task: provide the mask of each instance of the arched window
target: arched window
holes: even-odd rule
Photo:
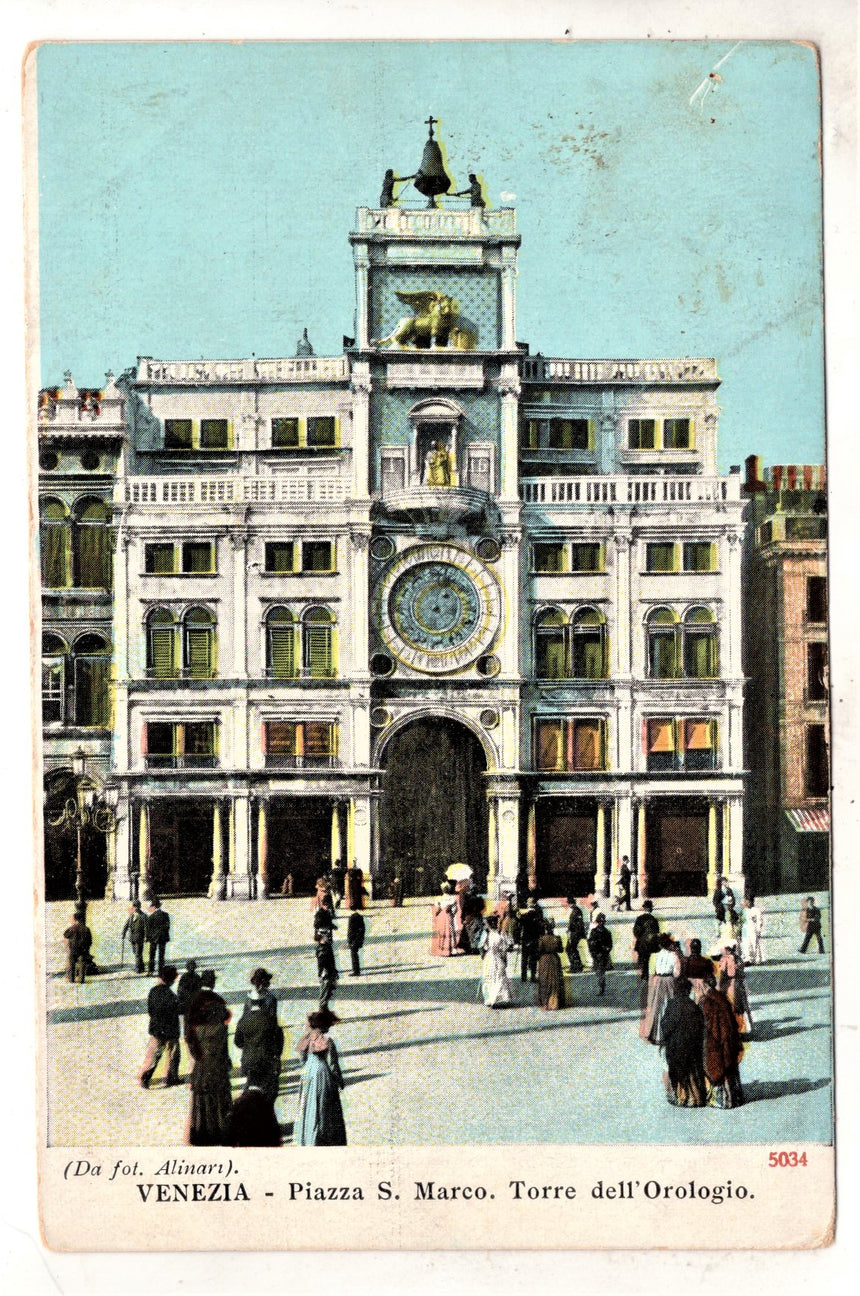
[[[606,678],[606,647],[605,624],[603,615],[591,607],[578,610],[573,618],[572,631],[572,678],[594,680]]]
[[[154,608],[147,618],[147,674],[153,678],[172,679],[177,677],[178,671],[177,637],[178,631],[175,615],[166,608]]]
[[[61,724],[65,721],[66,699],[66,664],[68,652],[68,646],[62,638],[55,634],[45,633],[42,638],[42,712],[44,724]]]
[[[109,589],[112,584],[112,557],[110,539],[111,510],[103,501],[95,499],[80,500],[75,507],[75,524],[73,534],[74,584],[79,588]]]
[[[647,624],[648,668],[649,675],[655,679],[679,679],[678,627],[678,616],[668,608],[657,608],[649,614]]]
[[[719,673],[717,627],[714,614],[710,609],[703,607],[691,608],[685,615],[683,627],[683,660],[685,677],[695,679],[711,679],[716,677]]]
[[[550,609],[539,614],[535,622],[534,635],[534,656],[536,677],[540,679],[566,679],[570,677],[568,645],[568,620],[565,613],[557,609]]]
[[[266,665],[267,673],[271,678],[282,679],[294,678],[297,674],[296,663],[296,627],[294,615],[286,608],[279,606],[270,609],[266,618]]]
[[[110,671],[110,646],[100,634],[86,634],[77,640],[73,647],[74,663],[75,725],[109,728],[111,723],[110,689],[109,685]]]
[[[305,613],[303,620],[303,673],[312,677],[326,678],[335,676],[335,650],[334,635],[335,617],[328,609],[316,607]]]
[[[189,678],[208,679],[214,676],[215,650],[215,618],[207,608],[196,607],[188,610],[183,619],[183,674]]]
[[[71,584],[71,527],[69,514],[65,505],[60,500],[45,498],[40,501],[40,547],[42,584],[46,588],[68,588]]]

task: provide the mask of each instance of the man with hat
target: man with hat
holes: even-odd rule
[[[252,986],[251,998],[259,1004],[260,1008],[272,1018],[277,1019],[277,1000],[275,994],[269,989],[274,976],[264,968],[259,967],[252,972],[249,979]]]
[[[154,974],[157,962],[159,976],[164,966],[166,946],[170,939],[170,919],[168,914],[162,909],[160,900],[156,897],[151,900],[149,907],[150,911],[146,919],[146,938],[149,946],[148,961],[148,970],[150,975]]]
[[[134,956],[136,973],[140,974],[144,973],[143,954],[143,948],[146,936],[146,919],[141,910],[141,904],[139,900],[134,900],[128,907],[128,916],[122,930],[121,940],[128,936],[130,947]]]
[[[76,909],[70,926],[64,931],[63,936],[67,952],[66,979],[71,982],[85,983],[86,972],[89,964],[92,941],[92,936],[81,911]]]
[[[195,959],[189,959],[186,963],[186,970],[179,978],[176,992],[179,1005],[180,1016],[184,1019],[191,1002],[203,987],[202,977],[196,972],[197,964]]]
[[[338,978],[338,974],[330,930],[323,929],[315,933],[317,970],[320,981],[319,1011],[327,1010],[330,999],[334,993]]]
[[[170,1086],[179,1084],[180,1045],[179,1040],[180,1032],[178,1002],[172,988],[177,976],[176,968],[166,964],[161,970],[158,981],[149,992],[147,1003],[149,1018],[149,1039],[146,1053],[139,1079],[140,1087],[149,1089],[153,1075],[163,1053],[167,1052],[167,1071],[166,1084]]]

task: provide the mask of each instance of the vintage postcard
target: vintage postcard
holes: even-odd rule
[[[828,604],[819,59],[802,41],[43,43],[25,66],[32,194],[32,494],[39,525],[33,617],[42,677],[37,737],[41,1219],[54,1250],[162,1250],[534,1248],[815,1248],[831,1242],[835,1219]]]

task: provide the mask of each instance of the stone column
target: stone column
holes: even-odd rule
[[[268,899],[268,852],[267,829],[267,801],[262,797],[258,802],[257,837],[257,887],[256,898],[263,900]]]
[[[381,833],[381,815],[380,796],[376,794],[370,798],[370,822],[371,826],[370,837],[370,871],[372,879],[378,879],[381,883],[380,873],[382,866]]]
[[[730,884],[735,892],[738,908],[745,889],[745,878],[743,868],[743,809],[741,797],[728,797],[725,808],[725,828],[728,838],[724,843],[725,872]]]
[[[502,320],[502,334],[501,343],[502,349],[513,351],[516,347],[516,294],[515,287],[516,277],[515,250],[504,249],[502,254],[504,259],[501,274]]]
[[[595,892],[602,894],[604,898],[609,897],[609,875],[605,870],[606,844],[606,808],[603,801],[598,801],[596,817],[595,868]]]
[[[367,246],[355,244],[354,249],[354,260],[356,272],[356,344],[359,349],[365,350],[369,347],[370,339],[369,300],[369,255]]]
[[[639,896],[643,899],[648,897],[647,849],[646,804],[645,800],[639,800],[637,804],[637,860],[636,864],[639,887]]]
[[[225,840],[223,816],[224,808],[220,800],[216,798],[213,803],[212,872],[208,892],[209,898],[221,900],[226,899],[226,873],[224,856]]]
[[[737,530],[732,530],[727,533],[728,569],[728,583],[725,603],[724,642],[721,646],[722,659],[720,673],[725,678],[739,679],[743,676],[742,661],[742,637],[741,610],[743,601],[741,564],[742,550],[742,533]]]
[[[631,532],[618,532],[613,537],[615,552],[615,585],[614,598],[615,626],[611,644],[612,674],[615,679],[630,679],[632,671],[631,635]]]
[[[526,864],[527,863],[528,886],[530,891],[537,889],[536,865],[537,861],[536,842],[536,805],[533,800],[529,803],[527,823]]]
[[[504,365],[499,382],[499,389],[501,401],[501,455],[499,500],[505,502],[518,501],[518,475],[519,401],[521,389],[516,369],[514,365]]]
[[[363,872],[368,891],[368,899],[372,898],[372,882],[370,865],[371,857],[371,829],[370,798],[366,795],[355,795],[350,798],[347,824],[348,830],[348,844],[347,861],[349,865],[355,860]]]
[[[247,794],[243,793],[232,801],[230,892],[230,898],[235,897],[237,885],[241,884],[246,898],[251,898],[251,880],[252,876],[250,804]]]
[[[247,626],[247,577],[247,556],[248,534],[245,529],[230,531],[230,541],[232,553],[233,578],[232,585],[232,615],[233,659],[232,668],[221,669],[225,675],[229,669],[234,678],[244,679],[248,677]]]
[[[370,404],[371,382],[369,365],[365,362],[357,362],[353,369],[351,381],[351,389],[353,394],[352,409],[352,469],[353,473],[352,494],[357,500],[366,499],[370,494]]]
[[[519,790],[510,794],[498,796],[496,802],[496,814],[498,845],[498,857],[496,891],[496,899],[502,884],[515,886],[518,872],[519,856]]]
[[[492,796],[488,796],[488,860],[487,883],[487,896],[496,895],[499,867],[499,850],[497,812],[496,801]]]
[[[369,551],[370,531],[369,524],[366,528],[351,527],[349,534],[349,576],[351,635],[350,649],[351,657],[351,676],[360,680],[370,680],[369,661]]]
[[[340,804],[335,800],[332,805],[331,828],[331,868],[335,867],[342,862],[343,856],[341,829]]]
[[[718,856],[718,833],[717,816],[718,804],[712,799],[708,804],[708,859],[707,888],[709,895],[713,893],[716,885],[716,878],[720,871]]]
[[[633,830],[633,813],[632,800],[629,795],[620,795],[615,799],[612,812],[613,818],[613,837],[612,884],[616,884],[623,857],[627,856],[628,864],[631,868],[631,894],[635,896],[633,885],[637,879],[632,863],[635,855],[632,836]]]
[[[150,859],[149,822],[149,806],[147,801],[140,801],[139,807],[138,856],[138,860],[140,879],[140,894],[142,900],[149,897],[149,873]]]

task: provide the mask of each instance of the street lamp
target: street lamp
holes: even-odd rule
[[[76,907],[85,914],[86,906],[82,851],[82,830],[89,826],[106,836],[115,830],[116,820],[113,805],[116,799],[115,789],[106,789],[103,801],[97,798],[97,787],[86,774],[86,753],[80,746],[72,755],[72,767],[75,778],[75,798],[67,798],[62,813],[56,820],[49,820],[49,825],[64,831],[74,831],[76,835],[76,877],[75,881]]]

